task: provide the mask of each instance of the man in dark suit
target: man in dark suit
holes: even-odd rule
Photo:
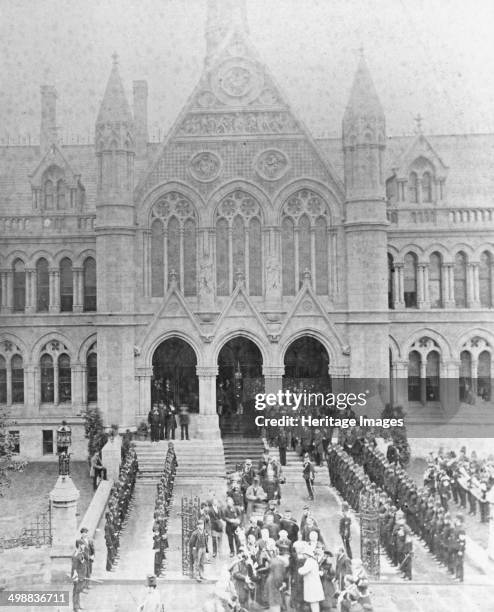
[[[342,508],[342,515],[340,519],[339,527],[339,531],[343,544],[346,553],[349,559],[352,559],[352,552],[350,544],[351,536],[351,519],[349,515],[349,507],[347,503],[343,501]]]

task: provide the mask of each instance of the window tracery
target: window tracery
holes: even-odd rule
[[[329,270],[328,232],[330,225],[330,214],[326,203],[321,196],[309,189],[301,189],[288,198],[283,208],[282,219],[282,247],[283,295],[294,295],[302,284],[304,271],[308,270],[313,280],[313,285],[317,294],[328,294],[329,280],[328,276]]]
[[[187,297],[196,295],[197,291],[197,223],[195,207],[190,199],[177,191],[171,191],[160,198],[153,206],[151,212],[151,296],[156,297],[162,297],[169,284],[170,273],[174,272],[179,286]]]

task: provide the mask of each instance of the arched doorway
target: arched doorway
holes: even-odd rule
[[[331,392],[331,379],[329,373],[329,356],[327,350],[319,340],[309,336],[304,336],[291,343],[285,353],[284,359],[285,371],[283,379],[283,388],[297,392],[318,393],[327,393]]]
[[[228,341],[221,349],[218,356],[217,396],[217,410],[220,417],[220,426],[224,433],[231,429],[248,433],[255,428],[253,415],[255,411],[255,394],[264,392],[264,380],[262,372],[263,362],[261,351],[255,343],[246,337],[238,336]]]
[[[153,375],[151,383],[151,399],[152,403],[159,401],[172,404],[176,407],[187,406],[191,412],[199,412],[199,391],[198,378],[196,372],[197,359],[194,349],[186,342],[179,338],[170,338],[161,343],[156,349],[153,356]]]

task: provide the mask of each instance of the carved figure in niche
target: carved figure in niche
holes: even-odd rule
[[[206,254],[203,260],[200,265],[199,276],[199,293],[201,297],[211,296],[214,292],[214,274],[212,258],[209,254]]]
[[[272,290],[276,290],[280,287],[281,283],[281,270],[280,265],[276,257],[271,256],[267,259],[266,266],[266,285],[267,291]]]

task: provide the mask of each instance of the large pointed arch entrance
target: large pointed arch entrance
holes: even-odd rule
[[[216,393],[217,403],[217,411],[220,417],[220,426],[223,433],[239,432],[247,435],[256,431],[254,421],[255,407],[255,394],[264,392],[263,359],[260,349],[252,340],[242,336],[238,336],[231,339],[223,345],[218,356],[218,369]]]
[[[327,393],[331,392],[332,385],[329,373],[329,356],[327,351],[323,344],[317,339],[311,336],[302,336],[291,343],[288,347],[285,353],[284,360],[285,371],[283,379],[283,388],[300,393],[306,391],[309,393]]]
[[[194,349],[184,339],[173,337],[164,341],[155,349],[152,362],[153,373],[151,384],[151,403],[161,402],[172,403],[175,407],[187,406],[190,412],[199,412],[199,384],[196,372],[197,358]]]

